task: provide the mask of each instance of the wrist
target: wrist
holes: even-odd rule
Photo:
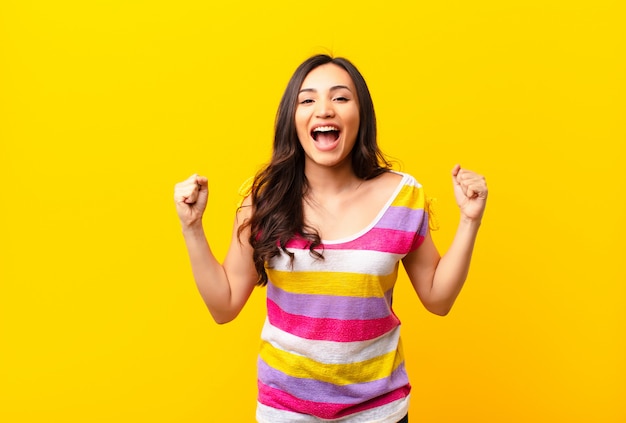
[[[188,223],[184,223],[180,226],[182,226],[182,231],[183,235],[187,235],[187,234],[191,235],[204,232],[203,227],[202,221],[200,218],[199,220],[192,222]]]
[[[482,216],[481,216],[477,218],[468,217],[464,215],[461,215],[460,218],[459,225],[465,227],[478,229],[481,225],[482,220]]]

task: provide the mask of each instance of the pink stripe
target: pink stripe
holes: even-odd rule
[[[405,254],[409,252],[412,244],[415,237],[415,233],[397,230],[377,228],[373,228],[361,237],[341,244],[332,244],[324,245],[324,248],[329,249],[371,250],[396,254]]]
[[[259,393],[259,402],[269,407],[304,414],[311,415],[328,420],[337,419],[381,406],[406,397],[410,391],[410,385],[407,385],[360,404],[352,405],[317,402],[309,401],[300,399],[282,391],[268,386],[259,381],[258,383]]]
[[[425,236],[419,235],[420,236],[416,236],[410,250],[410,252],[414,251],[421,245],[425,238]]]
[[[367,250],[398,254],[407,254],[415,244],[416,238],[423,237],[412,232],[398,230],[379,228],[375,227],[360,237],[346,242],[325,244],[323,245],[323,249],[332,250]],[[308,249],[308,242],[300,238],[296,238],[289,241],[285,247],[295,249]]]
[[[350,342],[370,340],[378,337],[396,328],[400,323],[399,319],[393,314],[383,318],[363,320],[345,320],[330,318],[314,318],[288,313],[271,300],[267,299],[268,318],[272,325],[284,331],[305,339],[334,341],[339,342]]]
[[[309,247],[309,243],[306,239],[299,237],[295,237],[290,240],[286,243],[286,248],[297,249],[308,249]]]

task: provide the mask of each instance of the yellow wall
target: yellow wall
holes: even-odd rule
[[[204,223],[218,257],[226,251],[238,185],[268,158],[275,110],[290,73],[309,54],[328,51],[351,58],[367,78],[378,110],[381,146],[439,199],[442,228],[434,237],[443,252],[452,238],[457,218],[448,172],[457,161],[488,176],[490,198],[469,281],[451,315],[442,319],[426,314],[402,277],[397,296],[413,387],[412,420],[427,422],[626,422],[626,277],[625,252],[626,70],[625,15],[621,0],[385,2],[250,2],[98,0],[3,0],[0,7],[0,422],[249,422],[254,420],[256,348],[263,317],[263,290],[257,290],[239,320],[225,326],[214,325],[195,291],[172,199],[173,184],[196,171],[210,177],[211,201]]]

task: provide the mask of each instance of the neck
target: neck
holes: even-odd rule
[[[349,190],[353,190],[361,184],[362,180],[356,176],[350,163],[348,166],[342,166],[330,168],[326,167],[309,166],[305,166],[305,171],[310,191],[319,194],[330,194],[328,195],[339,194]]]

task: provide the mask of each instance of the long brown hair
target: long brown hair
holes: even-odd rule
[[[284,252],[293,260],[295,255],[285,248],[288,241],[296,236],[302,237],[308,241],[310,253],[317,258],[322,258],[322,254],[315,249],[321,245],[320,237],[315,229],[307,226],[304,221],[303,198],[309,185],[304,172],[304,153],[297,135],[295,123],[295,115],[298,93],[306,76],[314,69],[322,65],[331,63],[341,67],[350,75],[355,86],[359,105],[360,125],[356,142],[351,155],[353,169],[357,177],[365,180],[373,178],[388,170],[390,166],[378,146],[377,141],[375,112],[370,93],[364,78],[355,66],[348,59],[324,55],[316,55],[303,62],[293,74],[280,101],[275,122],[275,133],[271,161],[257,173],[252,187],[251,198],[254,209],[251,218],[238,229],[240,234],[245,227],[249,226],[251,231],[249,241],[253,248],[253,258],[259,278],[256,285],[265,286],[268,280],[265,265],[270,259]]]

